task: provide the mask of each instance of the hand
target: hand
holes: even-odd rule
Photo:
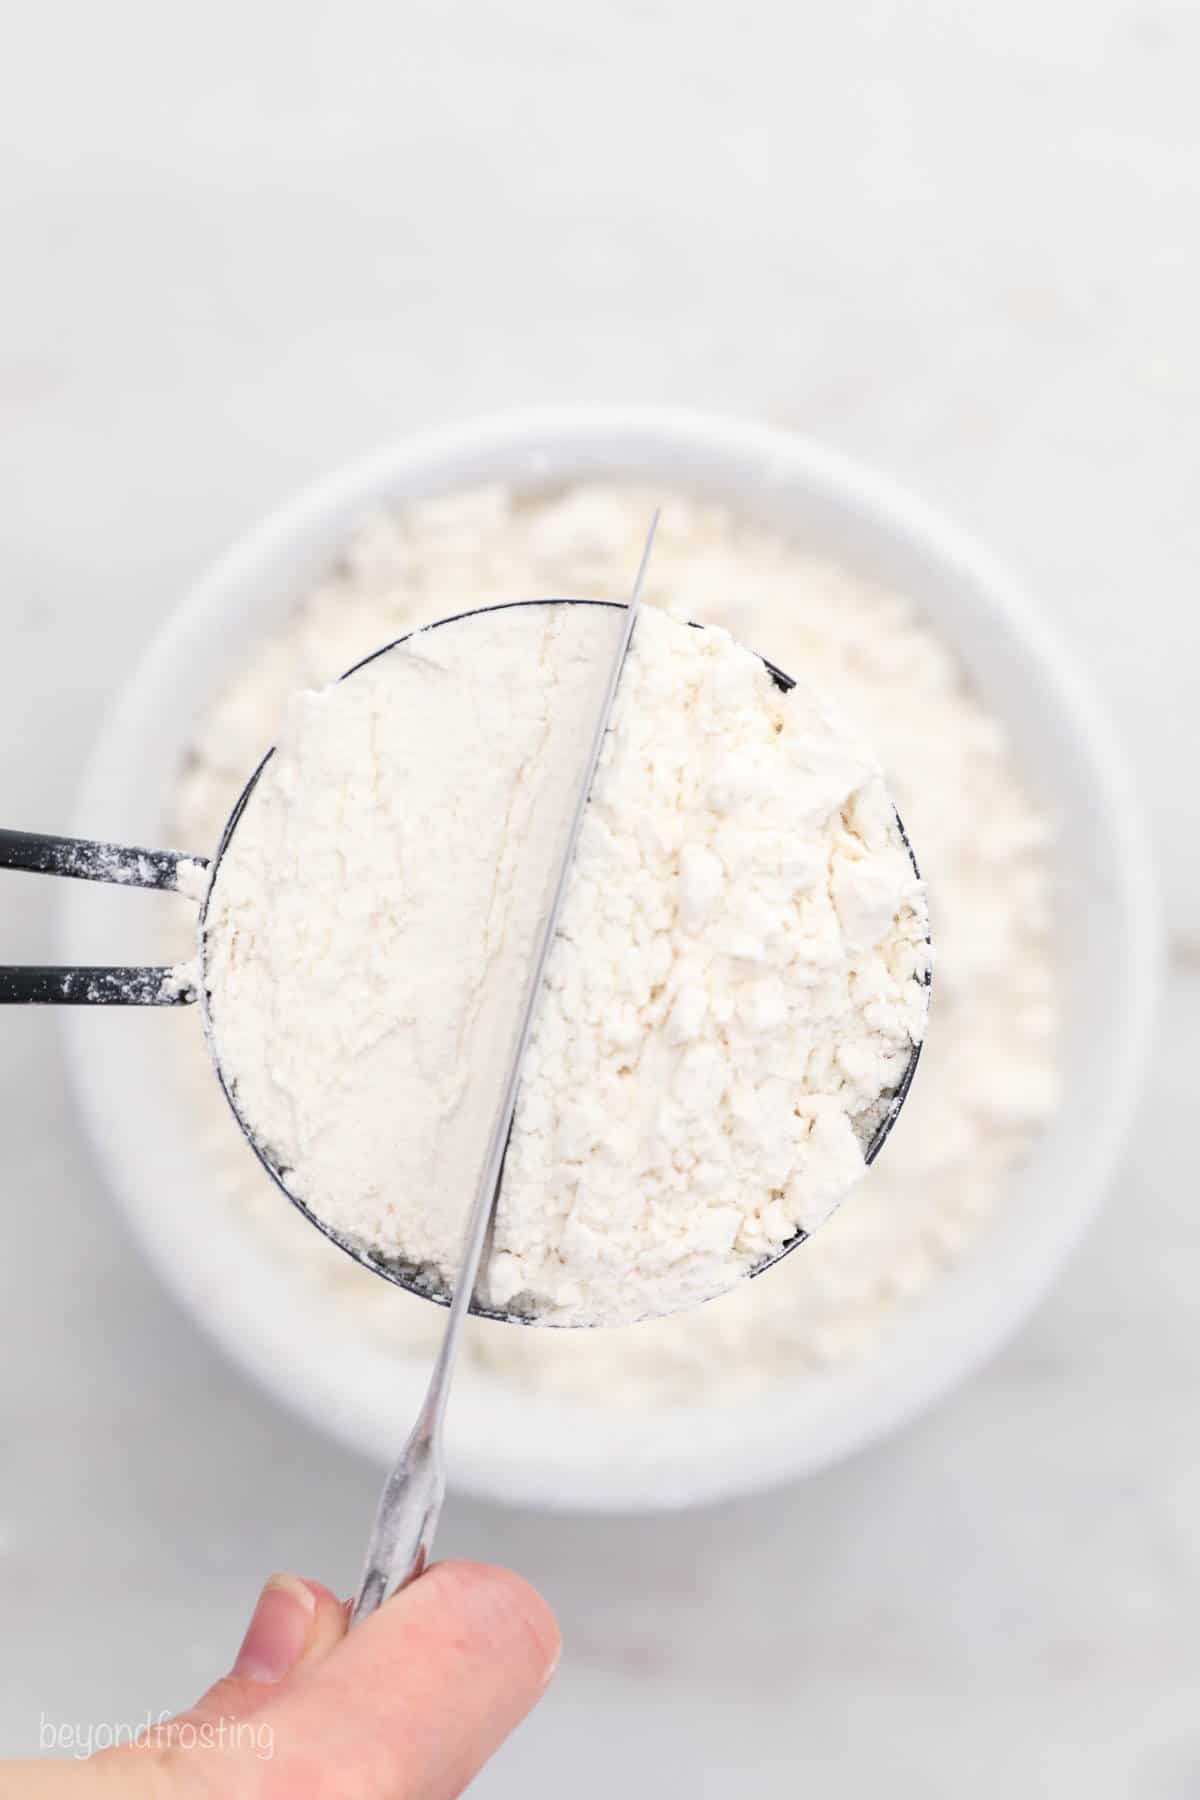
[[[438,1564],[347,1636],[347,1609],[319,1584],[288,1575],[272,1577],[261,1595],[233,1669],[189,1711],[150,1729],[148,1742],[101,1751],[86,1761],[0,1763],[1,1800],[362,1800],[453,1800],[540,1697],[558,1662],[558,1628],[544,1600],[517,1575],[481,1564]]]

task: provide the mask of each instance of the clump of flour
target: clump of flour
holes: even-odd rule
[[[653,505],[664,504],[646,595],[679,615],[715,622],[830,697],[872,740],[931,887],[937,953],[936,1028],[924,1050],[922,1073],[882,1156],[821,1232],[767,1275],[691,1312],[610,1332],[546,1333],[469,1320],[466,1362],[531,1391],[621,1408],[717,1400],[785,1381],[879,1347],[898,1308],[917,1303],[1000,1210],[1023,1155],[1057,1104],[1058,985],[1052,942],[1049,830],[1030,798],[1005,731],[970,687],[953,655],[908,597],[707,502],[612,484],[527,500],[484,489],[363,521],[331,575],[301,602],[285,627],[248,649],[239,674],[216,699],[179,779],[171,835],[196,853],[211,849],[262,747],[275,739],[289,694],[330,680],[382,643],[457,608],[510,600],[515,595],[579,591],[623,600]],[[356,1267],[287,1207],[247,1149],[219,1093],[201,1045],[179,1037],[181,1103],[195,1121],[191,1144],[249,1229],[309,1277],[310,1304],[406,1355],[425,1356],[441,1328],[435,1310]],[[187,954],[186,935],[168,948]]]
[[[720,630],[696,631],[648,608],[639,624],[587,813],[527,1059],[481,1291],[486,1303],[564,1324],[622,1324],[709,1300],[826,1216],[864,1171],[863,1146],[925,1030],[928,963],[925,901],[876,762],[802,685],[784,694],[761,661]],[[534,950],[563,845],[620,614],[609,608],[542,604],[496,609],[418,633],[343,682],[296,696],[221,862],[206,916],[207,974],[215,1048],[240,1114],[291,1190],[340,1237],[408,1268],[442,1292],[451,1286]]]

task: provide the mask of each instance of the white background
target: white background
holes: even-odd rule
[[[1197,810],[1200,517],[1200,12],[1187,0],[807,0],[775,8],[667,0],[318,3],[47,0],[9,13],[0,65],[0,451],[0,820],[61,829],[103,705],[182,586],[236,533],[313,474],[406,429],[512,402],[624,398],[699,403],[793,424],[890,468],[973,527],[1024,576],[1104,692],[1130,748],[1160,855],[1174,956],[1154,1087],[1109,1210],[1054,1298],[999,1362],[903,1439],[799,1489],[674,1521],[559,1521],[452,1503],[441,1549],[508,1560],[542,1585],[562,1615],[568,1650],[552,1697],[479,1783],[480,1794],[780,1795],[1181,1800],[1200,1792],[1200,1326],[1200,1168],[1193,1121],[1200,1054],[1200,860]],[[216,1358],[138,1264],[92,1172],[66,1097],[51,1017],[0,1017],[0,1618],[0,1752],[36,1751],[40,1720],[130,1720],[189,1699],[227,1664],[262,1575],[286,1565],[350,1586],[377,1478],[269,1406]],[[46,883],[0,877],[0,956],[51,956]]]

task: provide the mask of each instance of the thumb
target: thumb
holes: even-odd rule
[[[150,1725],[137,1745],[102,1750],[83,1762],[0,1763],[0,1800],[163,1800],[163,1796],[220,1793],[228,1800],[238,1793],[258,1793],[254,1770],[269,1743],[252,1723],[254,1715],[280,1696],[294,1673],[317,1666],[341,1641],[347,1630],[347,1609],[321,1584],[286,1573],[270,1577],[259,1597],[230,1673],[213,1685],[191,1710]],[[223,1773],[217,1789],[206,1780],[214,1760]]]
[[[176,1722],[244,1718],[254,1713],[276,1695],[280,1687],[296,1670],[316,1664],[340,1643],[347,1630],[347,1608],[322,1584],[287,1573],[272,1574],[261,1592],[230,1673],[219,1680]]]

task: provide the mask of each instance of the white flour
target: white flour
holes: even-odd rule
[[[624,1324],[709,1300],[826,1216],[864,1171],[863,1147],[925,1030],[927,956],[925,903],[877,765],[802,685],[784,695],[759,659],[719,630],[696,631],[648,608],[639,624],[585,823],[528,1056],[481,1293],[489,1304],[567,1324]],[[536,941],[556,871],[620,615],[603,607],[509,607],[419,633],[344,682],[293,697],[278,741],[220,865],[207,920],[214,1043],[241,1113],[297,1195],[341,1236],[416,1270],[441,1292],[451,1287]]]
[[[647,597],[684,615],[713,621],[834,699],[874,743],[930,884],[938,959],[933,1031],[913,1093],[881,1159],[816,1237],[766,1275],[688,1314],[600,1333],[541,1332],[470,1321],[468,1359],[523,1386],[599,1404],[637,1407],[720,1398],[798,1375],[879,1345],[897,1305],[914,1302],[1000,1209],[1016,1163],[1056,1103],[1058,1001],[1050,931],[1048,832],[1027,794],[1003,730],[972,693],[949,651],[906,599],[710,505],[666,495]],[[288,627],[248,651],[244,670],[217,700],[179,782],[174,839],[196,852],[212,847],[250,768],[275,736],[288,694],[329,680],[383,642],[451,610],[536,594],[577,591],[624,599],[651,507],[665,498],[629,488],[588,489],[527,503],[493,490],[411,508],[401,518],[366,521],[331,577],[301,604]],[[436,1310],[360,1270],[287,1207],[249,1153],[217,1089],[197,1034],[180,1078],[214,1182],[276,1250],[310,1273],[314,1317],[327,1305],[404,1354],[426,1354],[442,1322]]]

